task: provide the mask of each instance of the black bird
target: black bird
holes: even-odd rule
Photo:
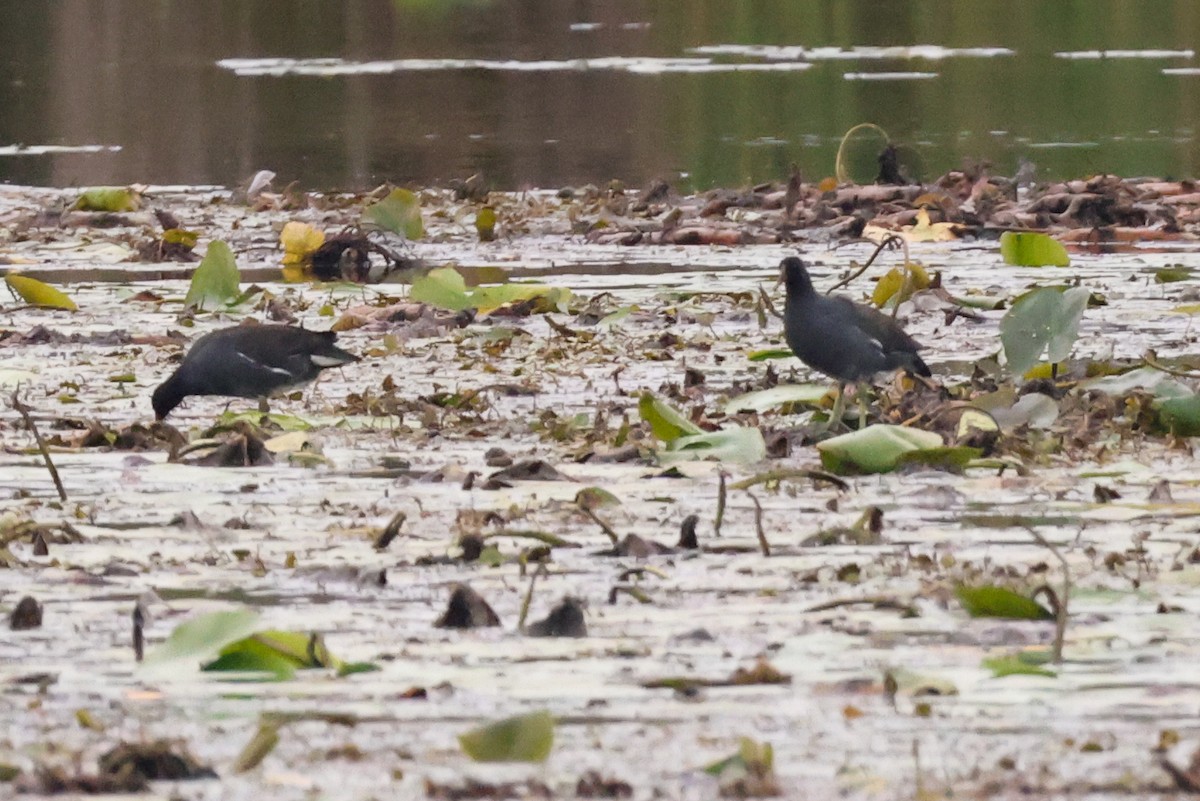
[[[310,383],[324,369],[359,361],[359,357],[335,346],[336,333],[311,331],[286,325],[241,325],[208,333],[196,340],[175,372],[154,391],[152,401],[156,419],[162,420],[188,395],[212,395],[251,398],[264,398]]]
[[[797,357],[808,366],[838,380],[839,392],[830,421],[839,420],[843,409],[844,383],[868,381],[878,373],[902,368],[911,373],[927,377],[932,373],[917,353],[921,346],[907,334],[895,320],[875,309],[855,302],[845,297],[821,295],[816,292],[804,264],[798,257],[788,257],[781,262],[781,276],[787,289],[784,320],[786,341]]]

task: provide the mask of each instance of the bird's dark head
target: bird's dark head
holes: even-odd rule
[[[154,410],[156,420],[161,421],[182,401],[184,394],[178,385],[177,376],[173,376],[156,388],[152,396],[152,406]]]
[[[803,261],[797,257],[787,257],[781,262],[780,269],[781,280],[785,285],[788,298],[797,298],[811,295],[815,292],[811,280]]]

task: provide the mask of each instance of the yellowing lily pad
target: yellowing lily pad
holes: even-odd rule
[[[471,759],[481,762],[543,762],[549,757],[553,746],[555,721],[549,712],[545,710],[500,720],[474,729],[459,736],[460,747]]]
[[[77,306],[65,293],[50,285],[33,278],[14,273],[5,276],[6,283],[13,292],[27,303],[38,306],[73,311],[77,310]]]
[[[1036,267],[1047,266],[1068,266],[1071,260],[1065,248],[1061,243],[1049,236],[1041,233],[1006,231],[1000,237],[1001,256],[1006,263],[1011,265]]]
[[[857,431],[820,442],[817,446],[824,468],[836,473],[880,473],[892,471],[900,463],[902,455],[926,449],[942,448],[943,444],[941,436],[935,433],[896,425],[874,425]]]

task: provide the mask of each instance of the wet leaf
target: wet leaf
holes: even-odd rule
[[[484,598],[467,585],[459,584],[453,588],[446,611],[433,625],[437,628],[463,629],[500,626],[500,619]]]
[[[1200,395],[1191,395],[1186,397],[1171,398],[1160,402],[1157,406],[1160,424],[1174,436],[1187,437],[1200,436]]]
[[[1180,265],[1159,268],[1154,271],[1154,278],[1156,283],[1169,283],[1189,280],[1194,277],[1194,270]]]
[[[1053,615],[1034,600],[1006,588],[994,585],[984,585],[973,587],[961,585],[955,589],[955,594],[964,608],[971,617],[991,617],[1028,620],[1053,620]]]
[[[640,397],[638,406],[640,418],[649,424],[655,437],[664,442],[670,444],[681,437],[700,435],[704,432],[679,412],[651,393],[647,392]]]
[[[877,283],[872,293],[871,302],[880,308],[895,297],[899,303],[907,300],[914,292],[928,288],[931,283],[928,273],[921,265],[909,262],[906,269],[900,268],[891,268]]]
[[[1089,289],[1081,287],[1041,287],[1026,293],[1018,298],[1000,321],[1001,340],[1009,368],[1014,374],[1022,375],[1040,361],[1043,355],[1051,362],[1060,362],[1068,356],[1077,337],[1079,324],[1091,294]]]
[[[224,647],[249,635],[258,624],[259,614],[250,610],[229,610],[204,614],[176,626],[165,642],[148,654],[144,664],[162,664],[183,660],[199,662],[217,656]]]
[[[830,471],[843,474],[856,472],[869,473],[888,472],[896,467],[904,454],[927,449],[939,449],[943,447],[942,437],[938,434],[902,426],[886,425],[874,425],[860,430],[826,440],[817,444],[823,466]]]
[[[767,349],[752,351],[746,355],[751,362],[758,362],[776,359],[794,358],[795,353],[789,349],[779,349]]]
[[[247,423],[255,427],[264,426],[271,426],[286,432],[298,432],[310,431],[316,428],[315,424],[299,416],[274,412],[263,413],[256,411],[235,412],[229,411],[224,412],[216,418],[217,427],[228,428],[235,427],[240,423]]]
[[[1001,235],[1000,242],[1001,256],[1006,264],[1031,267],[1052,266],[1068,266],[1071,260],[1065,248],[1061,243],[1049,236],[1041,233],[1006,231]]]
[[[475,222],[475,228],[481,242],[489,242],[495,239],[496,212],[494,208],[490,206],[484,206],[476,213]]]
[[[140,195],[133,189],[129,187],[94,187],[84,191],[71,207],[74,210],[118,213],[137,211],[140,205]]]
[[[76,304],[62,291],[39,280],[15,273],[9,273],[4,277],[9,289],[27,303],[32,305],[73,311],[77,310]]]
[[[958,225],[947,222],[931,223],[927,209],[921,207],[917,212],[915,223],[911,226],[901,228],[899,232],[902,237],[910,242],[940,242],[953,241],[959,238],[957,231]]]
[[[948,470],[952,472],[961,472],[972,460],[980,458],[983,452],[980,448],[961,446],[945,446],[916,450],[901,454],[898,460],[898,465],[923,465],[931,468]]]
[[[481,762],[543,762],[549,757],[553,746],[555,721],[549,712],[544,710],[528,714],[511,717],[482,726],[458,736],[461,748],[471,759]]]
[[[615,326],[626,319],[632,313],[640,308],[636,305],[626,305],[608,314],[599,320],[596,325],[603,330],[610,330]]]
[[[993,675],[998,678],[1013,675],[1030,675],[1054,678],[1058,675],[1052,670],[1043,667],[1051,658],[1051,654],[1046,651],[1024,651],[999,657],[993,657],[982,659],[982,666],[992,671]]]
[[[669,462],[680,458],[691,459],[712,459],[717,461],[750,464],[760,461],[766,457],[766,446],[760,430],[755,427],[743,427],[733,426],[716,431],[678,437],[669,443],[667,449],[659,454],[660,460]]]
[[[818,404],[829,392],[831,387],[821,384],[781,384],[774,387],[744,394],[729,400],[724,407],[725,413],[736,413],[742,411],[760,412],[793,403],[806,404]]]
[[[561,637],[578,638],[587,636],[587,630],[583,607],[577,599],[567,597],[563,599],[543,620],[537,621],[527,626],[524,631],[527,636],[536,637]]]
[[[774,760],[773,747],[768,743],[759,743],[749,738],[742,737],[740,741],[738,752],[732,756],[706,767],[705,772],[718,778],[720,797],[744,798],[775,797],[782,794],[782,789],[774,771]]]
[[[411,240],[423,238],[424,232],[419,199],[413,192],[398,187],[382,200],[368,207],[364,212],[364,217],[382,228]]]
[[[176,228],[172,228],[164,231],[161,238],[163,242],[177,245],[188,250],[193,249],[198,242],[199,235],[197,232]]]
[[[480,315],[487,315],[506,305],[533,300],[543,301],[534,307],[534,312],[539,313],[550,311],[566,312],[571,293],[568,289],[537,284],[508,283],[477,288],[471,293],[469,305],[477,309]]]
[[[992,418],[1002,431],[1009,432],[1023,425],[1036,429],[1047,429],[1057,420],[1059,413],[1059,406],[1057,401],[1047,395],[1034,391],[1019,398],[1010,406],[990,409]]]
[[[576,504],[582,508],[595,509],[620,506],[621,502],[613,493],[598,487],[587,487],[578,492],[575,499]]]
[[[194,273],[184,302],[185,306],[201,310],[231,303],[240,296],[240,276],[233,253],[225,242],[217,240],[209,244],[206,254]]]
[[[310,261],[313,253],[323,245],[325,241],[324,233],[307,224],[295,221],[289,221],[283,228],[280,234],[280,243],[284,250],[282,262],[285,266],[303,264]]]
[[[410,294],[412,300],[429,304],[436,307],[453,311],[461,311],[471,307],[471,301],[463,277],[453,268],[446,267],[433,270],[426,274],[417,278],[413,282]]]

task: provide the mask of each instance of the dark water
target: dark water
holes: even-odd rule
[[[482,171],[497,188],[551,187],[620,178],[635,186],[660,176],[688,189],[780,178],[793,161],[812,179],[831,174],[841,133],[860,122],[875,122],[902,144],[910,168],[928,178],[968,160],[986,160],[1010,175],[1022,157],[1036,162],[1040,178],[1110,171],[1126,175],[1194,176],[1200,171],[1200,75],[1164,74],[1163,69],[1200,67],[1195,55],[1067,60],[1055,52],[1121,49],[1191,50],[1200,38],[1200,1],[1174,0],[609,0],[0,0],[0,145],[112,146],[115,152],[0,155],[0,181],[55,185],[143,182],[236,184],[263,167],[310,188],[364,188],[384,181],[436,183]],[[562,68],[571,59],[705,57],[691,48],[751,44],[804,48],[933,45],[949,48],[1008,48],[1010,56],[952,55],[942,59],[789,57],[778,71],[661,71],[661,61],[618,68]],[[343,59],[337,65],[407,60],[376,74],[242,75],[222,59]],[[935,78],[884,81],[846,80],[845,73],[932,72]],[[730,53],[709,56],[714,64],[764,64],[763,58]],[[860,180],[873,176],[866,142],[854,166]],[[558,62],[541,69],[496,69],[496,62]],[[477,59],[480,64],[419,65],[414,59]]]

